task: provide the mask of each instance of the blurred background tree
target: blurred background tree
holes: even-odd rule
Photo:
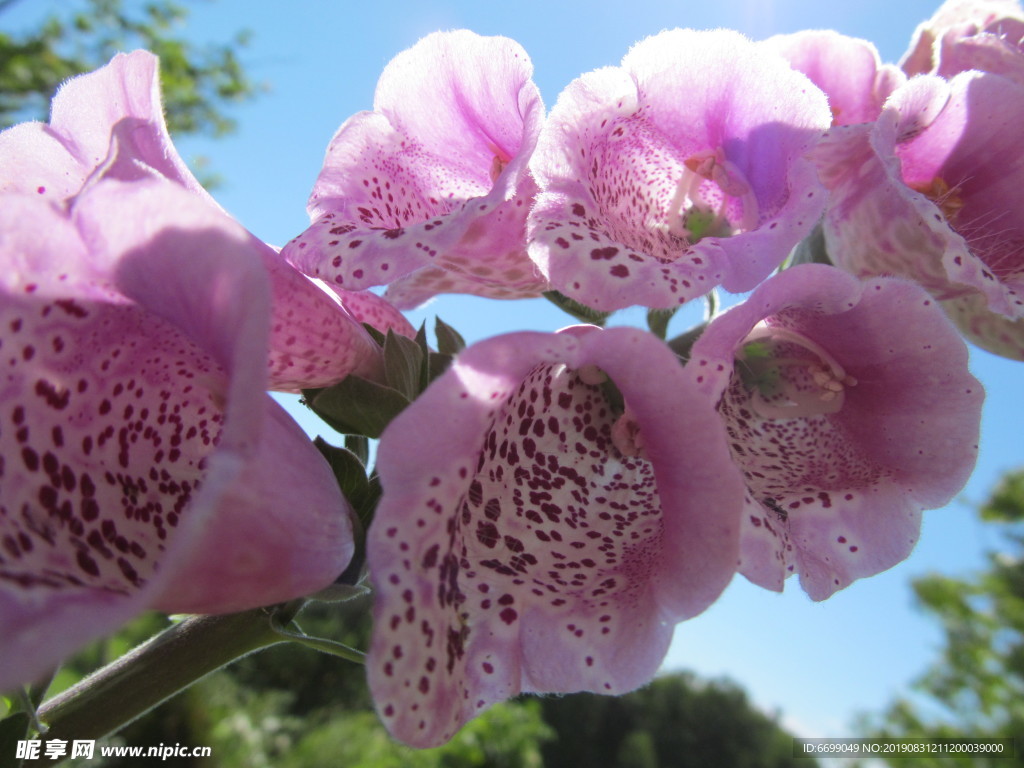
[[[891,760],[892,765],[907,768],[930,768],[934,766],[1024,766],[1024,469],[1006,476],[980,511],[981,518],[1001,528],[1001,546],[988,554],[988,568],[963,580],[936,574],[915,581],[914,587],[919,604],[941,623],[945,637],[940,656],[916,683],[921,697],[897,699],[882,716],[866,716],[863,723],[866,735],[889,738],[1015,738],[1017,755],[1012,759],[977,755],[958,759],[942,756]]]
[[[48,4],[53,9],[32,29],[16,33],[0,31],[0,129],[27,120],[46,120],[50,101],[60,84],[77,74],[91,71],[107,63],[116,52],[143,48],[159,55],[163,98],[168,125],[172,135],[200,134],[217,137],[231,133],[237,125],[229,113],[230,107],[254,98],[265,88],[248,77],[238,53],[248,45],[250,34],[242,29],[231,39],[208,45],[197,45],[185,31],[190,11],[186,5],[170,0],[135,2],[120,0],[64,0]],[[4,20],[4,13],[21,0],[0,0],[0,27]],[[217,178],[208,174],[199,179],[208,186],[216,185]],[[194,159],[193,164],[203,170],[203,159]]]
[[[619,698],[585,694],[541,697],[524,696],[491,708],[460,731],[447,746],[417,751],[393,742],[374,713],[363,669],[351,662],[288,644],[266,649],[208,677],[104,742],[113,744],[211,746],[211,758],[172,758],[160,763],[181,768],[319,768],[333,764],[349,768],[536,768],[584,765],[590,768],[704,768],[711,765],[733,768],[817,768],[815,760],[792,758],[792,736],[773,718],[752,707],[740,686],[728,681],[704,682],[690,672],[667,674],[641,690]],[[313,604],[299,616],[304,632],[365,649],[370,630],[368,597],[351,604]],[[165,619],[152,614],[137,621],[114,639],[81,654],[59,673],[55,688],[69,685],[105,659],[117,655],[154,632]],[[138,758],[100,759],[98,749],[93,760],[77,761],[83,768],[127,768],[138,764]]]

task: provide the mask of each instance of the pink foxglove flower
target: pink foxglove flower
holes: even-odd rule
[[[631,328],[601,330],[586,325],[555,334],[517,333],[491,339],[465,350],[443,376],[389,426],[380,443],[379,463],[384,494],[368,536],[368,557],[376,590],[375,629],[367,664],[370,685],[381,717],[396,738],[418,747],[439,745],[491,704],[526,691],[624,693],[650,680],[665,654],[675,623],[703,611],[719,594],[735,571],[743,484],[731,462],[711,403],[698,395],[673,353],[652,335]],[[610,395],[609,377],[620,396]]]
[[[526,168],[543,120],[543,107],[527,54],[515,41],[501,37],[485,37],[463,30],[429,35],[388,63],[378,83],[372,112],[361,112],[344,123],[332,140],[308,205],[313,225],[285,247],[285,257],[305,273],[320,278],[335,288],[352,290],[388,284],[387,297],[399,307],[410,308],[439,293],[462,292],[498,298],[536,296],[547,287],[525,253],[525,220],[536,187]]]
[[[823,600],[856,579],[878,573],[905,559],[918,539],[922,510],[944,506],[967,480],[976,459],[982,387],[967,371],[965,345],[932,298],[911,282],[887,278],[859,280],[833,267],[803,264],[765,281],[746,301],[713,321],[695,344],[686,371],[717,405],[734,460],[746,478],[747,494],[742,536],[740,572],[757,585],[781,591],[785,577],[799,572],[802,587],[814,600]]]
[[[529,221],[530,254],[555,289],[588,306],[607,311],[635,304],[670,309],[721,284],[730,291],[748,291],[771,272],[817,221],[826,198],[804,154],[832,121],[825,94],[772,50],[729,31],[702,32],[677,29],[651,37],[635,46],[617,66],[582,75],[562,93],[543,130],[531,167],[542,190]]]
[[[947,0],[929,21],[920,24],[901,65],[908,75],[931,73],[949,78],[958,73],[974,69],[1004,75],[1024,86],[1024,11],[1017,0]]]
[[[66,215],[40,195],[4,194],[0,211],[0,504],[0,691],[34,679],[74,650],[147,607],[170,612],[229,612],[294,598],[326,586],[346,567],[353,550],[348,508],[328,467],[293,420],[265,393],[272,290],[262,264],[251,257],[251,236],[219,210],[174,184],[156,179],[132,182],[102,181],[77,197]]]
[[[0,134],[0,191],[33,195],[65,211],[73,197],[102,178],[130,181],[161,176],[187,189],[213,209],[221,210],[188,170],[172,144],[163,117],[156,57],[144,50],[116,56],[106,67],[66,82],[53,100],[50,124],[24,123]],[[360,323],[327,294],[289,266],[270,248],[250,235],[251,258],[261,261],[271,276],[274,297],[269,362],[271,388],[286,391],[334,383],[351,372],[373,377],[380,366],[378,351]],[[401,322],[398,312],[376,299],[394,322]],[[361,303],[375,299],[354,298]]]
[[[990,73],[967,72],[947,81],[934,76],[918,76],[894,93],[876,124],[832,129],[813,154],[832,197],[823,223],[829,253],[834,263],[858,275],[902,275],[917,281],[942,302],[963,331],[981,346],[1009,358],[1024,359],[1024,209],[1018,203],[1024,183],[1024,166],[1013,159],[1019,156],[1019,127],[1024,121],[1024,86]]]
[[[810,30],[769,38],[764,44],[778,52],[798,71],[808,76],[828,97],[834,125],[845,125],[875,121],[887,97],[906,80],[906,76],[894,66],[882,64],[876,48],[871,42],[842,35],[832,30]]]

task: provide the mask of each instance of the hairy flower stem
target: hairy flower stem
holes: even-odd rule
[[[300,600],[281,605],[227,615],[190,617],[173,626],[41,705],[38,711],[38,720],[49,727],[43,738],[73,740],[100,738],[121,728],[208,674],[245,655],[287,640],[275,627],[288,624],[301,608],[304,602]]]

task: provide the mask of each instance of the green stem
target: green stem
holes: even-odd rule
[[[206,675],[249,653],[288,640],[277,631],[275,622],[289,623],[302,607],[302,600],[283,605],[220,616],[194,616],[181,621],[75,685],[42,704],[37,713],[40,721],[49,727],[44,738],[69,740],[98,739],[121,728]]]

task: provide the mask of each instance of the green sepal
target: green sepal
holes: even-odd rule
[[[369,464],[369,441],[365,436],[359,435],[350,435],[345,436],[344,446],[357,457],[364,467]]]
[[[318,436],[313,441],[315,446],[327,461],[333,472],[343,494],[357,512],[369,490],[369,483],[366,473],[365,466],[356,453],[346,448],[333,446]]]
[[[435,352],[431,352],[428,357],[428,384],[444,373],[451,364],[454,359],[453,355]]]
[[[696,325],[687,331],[667,341],[667,345],[672,349],[680,360],[684,364],[689,360],[692,348],[694,344],[699,338],[707,327],[708,323],[707,322]]]
[[[609,376],[599,387],[605,397],[613,416],[617,417],[621,415],[625,412],[625,402],[621,391]]]
[[[365,653],[333,640],[310,636],[304,633],[294,622],[285,627],[275,617],[270,623],[275,632],[283,638],[328,654],[340,657],[358,664],[365,664]]]
[[[314,441],[315,446],[331,467],[340,489],[354,511],[353,534],[355,549],[352,559],[345,571],[336,579],[337,584],[356,585],[362,577],[366,556],[365,534],[372,522],[376,507],[381,495],[381,485],[375,472],[367,476],[366,467],[357,454],[347,448],[333,446],[318,436]]]
[[[671,309],[649,309],[646,318],[648,327],[652,333],[662,340],[665,340],[669,324],[678,309],[676,307]]]
[[[833,263],[827,251],[826,243],[821,222],[819,222],[808,236],[798,243],[791,252],[783,268],[788,268],[799,264],[812,263],[832,265]]]
[[[351,374],[336,385],[324,389],[303,391],[303,399],[312,410],[333,428],[341,433],[361,435],[378,439],[389,422],[412,401],[398,390]]]
[[[583,322],[603,327],[611,313],[595,310],[556,291],[548,291],[542,295],[562,310]]]
[[[435,335],[437,340],[438,352],[442,354],[452,356],[456,355],[466,347],[466,343],[462,336],[453,328],[445,323],[439,317],[435,317]]]
[[[385,334],[373,326],[367,323],[362,323],[363,327],[371,337],[380,347],[384,346],[386,337]]]
[[[383,352],[386,382],[389,386],[403,395],[411,402],[422,390],[424,374],[423,367],[426,355],[417,342],[388,330],[383,348]]]
[[[334,583],[312,594],[305,596],[308,600],[327,603],[341,603],[368,595],[372,591],[363,584]]]

